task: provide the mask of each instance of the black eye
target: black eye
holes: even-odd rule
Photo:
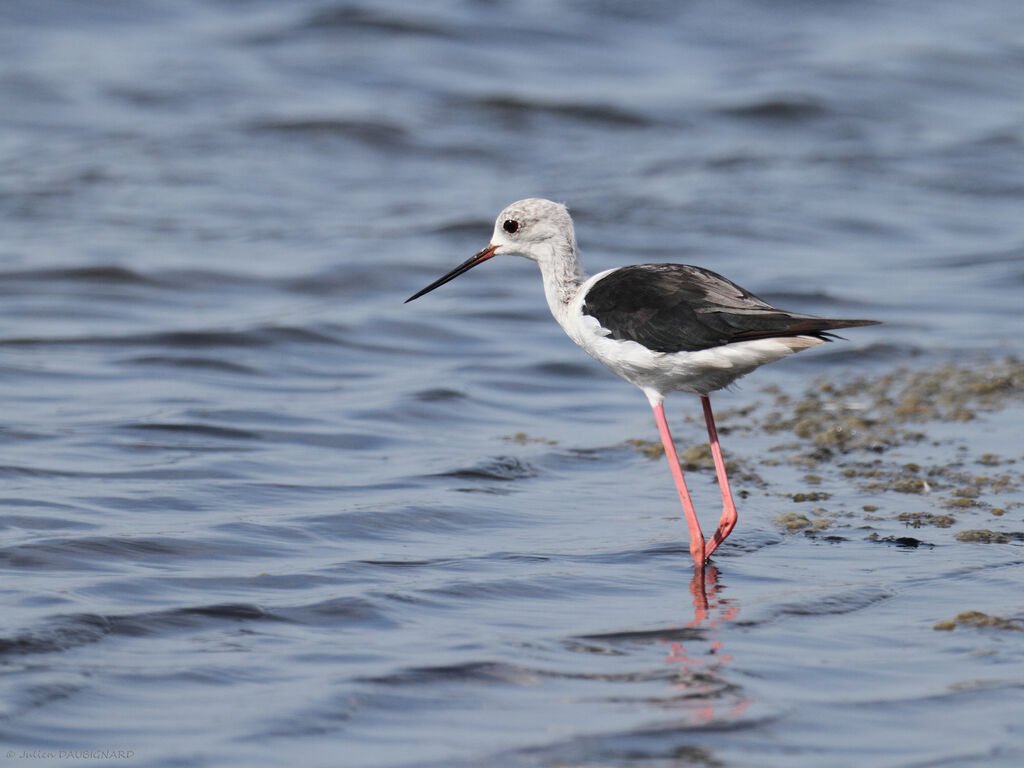
[[[511,233],[515,233],[519,228],[519,222],[514,220],[506,220],[503,224],[503,228],[506,232]]]

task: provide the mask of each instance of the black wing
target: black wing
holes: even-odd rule
[[[595,283],[587,292],[582,311],[598,320],[614,339],[635,341],[652,350],[660,352],[696,351],[729,343],[775,337],[809,335],[828,340],[827,331],[840,328],[876,324],[876,321],[828,319],[789,313],[771,306],[748,291],[714,272],[699,267],[675,264],[645,264],[616,269]]]

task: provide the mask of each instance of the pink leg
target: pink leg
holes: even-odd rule
[[[662,402],[652,406],[664,448],[686,517],[690,536],[690,549],[696,569],[703,571],[705,557],[705,540],[698,521],[684,478],[665,416]]]
[[[704,554],[707,559],[732,531],[736,524],[738,516],[733,500],[726,472],[723,456],[719,442],[709,398],[703,395],[701,398],[707,427],[710,445],[723,502],[723,510],[719,525],[712,539],[707,543]]]

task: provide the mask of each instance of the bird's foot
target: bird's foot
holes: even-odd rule
[[[718,528],[710,540],[706,542],[704,549],[704,558],[707,559],[729,535],[732,531],[736,524],[737,518],[736,512],[734,508],[724,508],[722,519]]]

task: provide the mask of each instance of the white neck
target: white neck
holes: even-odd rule
[[[556,252],[552,249],[548,257],[537,260],[541,271],[546,299],[552,314],[562,327],[568,331],[569,311],[572,302],[586,278],[574,243]]]

